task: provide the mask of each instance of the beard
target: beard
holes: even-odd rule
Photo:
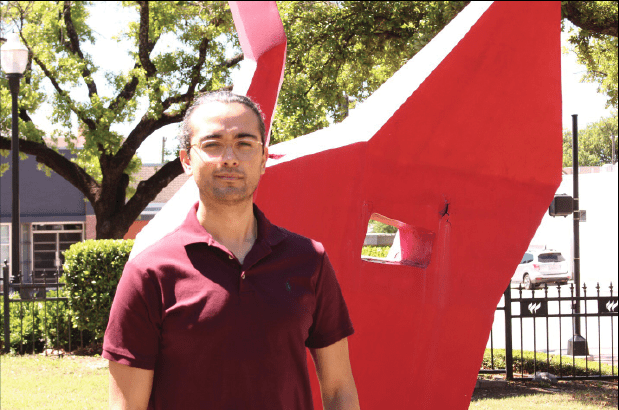
[[[228,187],[212,187],[211,192],[211,196],[215,201],[219,203],[234,204],[240,203],[253,199],[253,194],[257,187],[258,186],[252,188],[246,186],[234,187],[230,186]]]
[[[243,178],[234,183],[228,183],[224,181],[218,181],[217,178],[218,173],[214,174],[211,182],[205,191],[209,200],[219,204],[225,204],[230,205],[237,204],[249,201],[253,201],[253,195],[258,185],[259,179],[255,181],[248,179],[246,174],[238,171],[223,170],[219,173],[235,174]]]

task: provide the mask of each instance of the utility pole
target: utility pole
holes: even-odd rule
[[[161,160],[161,164],[165,163],[164,162],[165,156],[165,148],[166,138],[167,137],[163,136],[162,141],[162,145]]]
[[[614,132],[611,131],[611,165],[614,165],[615,163],[615,137]]]
[[[580,257],[579,234],[580,215],[579,202],[579,187],[578,183],[579,165],[578,140],[578,123],[577,119],[578,115],[574,114],[572,117],[573,130],[572,135],[572,141],[573,159],[572,163],[573,169],[573,221],[574,243],[573,262],[574,282],[576,289],[576,299],[573,305],[574,325],[574,335],[568,342],[568,354],[576,356],[588,356],[588,348],[586,339],[581,336],[580,299],[580,289],[581,285],[580,276]]]

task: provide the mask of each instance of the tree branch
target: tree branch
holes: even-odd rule
[[[220,66],[221,67],[230,68],[237,64],[241,61],[244,60],[244,53],[240,53],[224,61]]]
[[[80,58],[84,63],[84,67],[82,71],[82,75],[89,91],[89,98],[93,98],[93,95],[98,94],[96,85],[90,71],[87,66],[86,61],[80,47],[79,38],[74,26],[71,16],[71,1],[65,1],[63,11],[65,24],[69,40],[69,50]]]
[[[618,37],[618,17],[616,13],[605,13],[597,19],[594,18],[583,10],[590,2],[584,1],[569,1],[565,2],[562,2],[563,16],[579,28],[598,34],[611,35],[609,36]]]
[[[19,114],[18,114],[20,119],[25,122],[32,122],[32,120],[25,109],[19,109]]]
[[[149,179],[139,182],[135,193],[129,201],[124,205],[123,212],[123,217],[133,222],[150,202],[153,202],[157,195],[176,178],[184,172],[179,157],[174,160],[165,164],[153,175]]]
[[[154,42],[149,41],[149,1],[139,1],[140,11],[139,43],[138,45],[139,49],[139,57],[141,65],[145,69],[147,77],[153,77],[156,73],[156,68],[148,56],[154,47]]]
[[[167,125],[180,122],[185,114],[187,107],[172,114],[163,113],[158,119],[149,118],[145,115],[134,129],[130,133],[114,157],[113,162],[113,167],[123,169],[125,169],[135,154],[135,153],[144,140],[155,131]]]
[[[71,100],[67,92],[61,88],[54,76],[43,62],[35,56],[33,56],[34,61],[36,62],[43,71],[46,76],[51,82],[58,94],[59,94],[64,98],[71,101],[71,109],[78,117],[85,124],[92,130],[96,129],[96,123],[92,120],[85,116],[84,113],[77,109]]]
[[[109,104],[108,109],[114,111],[122,108],[126,102],[132,99],[139,83],[139,79],[135,76],[132,76],[130,80],[126,83],[122,90],[113,101]],[[134,69],[138,67],[137,63],[134,67]]]
[[[19,151],[35,157],[36,161],[47,166],[74,186],[93,204],[97,198],[97,193],[98,183],[82,168],[59,153],[49,148],[43,143],[36,142],[20,139],[19,142]],[[0,136],[0,149],[11,150],[11,140],[3,136]]]

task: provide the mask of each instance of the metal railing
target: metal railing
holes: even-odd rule
[[[552,372],[559,379],[617,379],[616,338],[615,333],[617,326],[617,300],[611,283],[605,295],[601,294],[602,287],[597,284],[595,295],[587,295],[587,286],[583,285],[579,296],[572,283],[571,285],[545,286],[539,290],[526,291],[520,286],[516,289],[507,288],[497,310],[498,314],[489,337],[490,351],[490,365],[478,373],[504,373],[507,379],[531,380],[537,372]],[[504,328],[505,356],[504,367],[497,364],[495,349],[495,327],[499,317],[504,318]],[[584,358],[584,372],[576,368],[577,361],[581,366]],[[597,359],[589,353],[590,348],[597,351]],[[610,365],[610,374],[602,370],[606,364]],[[520,350],[513,350],[514,342],[519,343]],[[525,354],[525,350],[530,350],[535,353]],[[564,294],[567,286],[569,295]],[[578,329],[582,331],[582,335],[577,334]]]
[[[61,354],[72,351],[73,345],[74,333],[79,332],[80,345],[83,349],[83,334],[81,330],[73,329],[69,305],[69,298],[63,295],[64,284],[58,282],[59,270],[51,278],[44,274],[42,283],[21,283],[21,277],[11,278],[8,290],[9,303],[2,306],[8,306],[9,310],[8,321],[4,319],[7,315],[2,315],[3,328],[2,337],[2,350],[7,353],[12,349],[17,354],[45,352],[49,354]],[[8,265],[5,260],[2,270],[8,271]],[[16,342],[15,334],[19,334],[19,343]],[[4,287],[0,295],[4,299]]]

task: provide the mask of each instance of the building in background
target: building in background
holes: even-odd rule
[[[123,239],[135,239],[136,236],[141,230],[161,209],[184,184],[189,178],[189,176],[185,174],[181,174],[163,189],[157,196],[154,201],[147,206],[125,235]],[[138,182],[149,178],[156,173],[163,164],[143,164],[143,165],[137,176]]]
[[[26,283],[39,283],[46,280],[55,282],[57,269],[61,272],[64,261],[63,252],[76,242],[95,238],[96,218],[90,204],[80,191],[63,178],[53,172],[48,176],[40,169],[34,157],[30,156],[20,162],[20,228],[21,282]],[[11,245],[12,173],[10,167],[0,178],[0,263],[11,262]],[[157,196],[154,202],[149,205],[131,227],[124,239],[134,238],[141,229],[161,208],[184,183],[187,179],[187,175],[181,175],[176,179]],[[144,165],[138,176],[140,180],[151,176],[161,164],[153,165]],[[10,163],[10,157],[0,156],[0,167]],[[61,148],[60,153],[68,157],[72,154],[67,149]]]
[[[93,214],[92,208],[81,192],[63,178],[53,172],[48,176],[40,169],[34,157],[30,156],[25,160],[20,161],[19,178],[20,200],[20,238],[21,274],[23,283],[34,283],[46,280],[55,280],[55,274],[64,261],[63,251],[73,244],[84,239],[86,215]],[[12,170],[10,167],[0,178],[0,261],[11,263],[11,239],[12,183]],[[0,157],[0,164],[4,165],[10,163],[9,157]],[[66,156],[71,155],[67,149],[61,149],[60,153]]]

